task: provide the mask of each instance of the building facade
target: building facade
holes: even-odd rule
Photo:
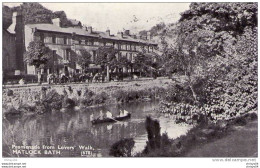
[[[97,49],[101,46],[106,46],[113,47],[119,51],[117,57],[125,57],[129,60],[132,61],[136,55],[144,49],[148,52],[153,52],[157,45],[151,41],[151,37],[138,37],[134,35],[131,35],[129,30],[124,32],[120,32],[116,35],[111,35],[109,29],[105,32],[93,31],[92,27],[72,27],[64,28],[60,26],[60,18],[52,19],[53,24],[31,24],[25,25],[24,31],[25,33],[25,47],[27,48],[30,42],[36,40],[40,40],[44,42],[44,44],[52,50],[52,65],[48,67],[45,71],[48,73],[63,73],[72,74],[77,73],[81,71],[81,67],[76,64],[76,57],[82,49],[87,50],[92,56],[92,61],[94,61],[97,56]],[[27,74],[36,74],[36,70],[34,66],[27,65]]]
[[[22,19],[22,15],[18,12],[14,12],[12,18],[12,24],[6,29],[3,28],[2,49],[2,68],[4,77],[6,76],[15,75],[15,73],[18,75],[24,73],[24,67],[23,54],[25,50],[24,39],[24,28]]]

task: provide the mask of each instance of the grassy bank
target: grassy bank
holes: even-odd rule
[[[251,157],[257,155],[257,133],[257,123],[257,113],[248,113],[246,114],[228,121],[219,121],[216,123],[209,122],[208,120],[202,120],[198,125],[193,128],[185,135],[173,140],[168,138],[167,135],[162,134],[157,142],[159,142],[158,147],[152,148],[147,146],[143,152],[136,155],[136,156],[147,157],[186,157],[184,156],[193,157]],[[251,136],[250,138],[240,137],[244,135]],[[252,132],[252,126],[254,129]]]

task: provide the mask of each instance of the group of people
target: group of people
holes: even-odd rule
[[[47,80],[48,84],[50,84],[55,83],[55,84],[59,83],[76,82],[89,82],[87,83],[96,82],[104,82],[105,80],[105,75],[101,73],[97,73],[95,74],[91,73],[75,74],[70,74],[60,73],[59,75],[55,74],[48,74],[47,76]]]
[[[106,118],[108,118],[113,119],[113,115],[109,110],[105,113],[104,114],[102,110],[101,110],[98,117],[97,118],[97,119],[102,120]],[[117,116],[122,117],[127,116],[129,112],[125,110],[120,110],[119,113],[119,115]],[[94,115],[94,114],[93,112],[90,116],[90,121],[91,121],[95,120]]]

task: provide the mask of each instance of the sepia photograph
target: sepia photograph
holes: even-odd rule
[[[230,161],[239,161],[231,158],[258,158],[258,2],[191,2],[179,3],[175,2],[159,3],[123,3],[113,2],[107,3],[57,2],[53,3],[33,2],[2,2],[2,154],[2,158],[48,158],[52,157],[75,158],[149,157],[194,158],[230,158]],[[257,168],[255,164],[245,168]]]

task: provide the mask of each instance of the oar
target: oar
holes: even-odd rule
[[[113,118],[108,117],[108,118],[113,120],[117,122],[122,122],[120,121],[119,121]]]

